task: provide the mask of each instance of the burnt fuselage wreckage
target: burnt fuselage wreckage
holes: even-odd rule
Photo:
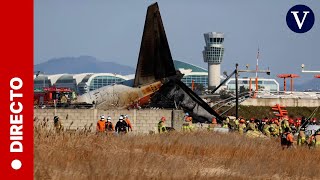
[[[118,108],[125,108],[132,107],[135,103],[144,106],[166,108],[176,108],[178,107],[189,113],[193,118],[195,122],[211,122],[212,118],[216,118],[218,122],[222,122],[221,116],[217,113],[205,102],[180,80],[183,76],[183,74],[176,70],[173,61],[159,10],[158,4],[156,3],[149,6],[147,11],[142,39],[135,76],[133,80],[114,85],[110,87],[106,86],[85,94],[79,97],[79,102],[86,102],[90,103],[94,101],[96,104],[97,108],[109,109],[111,105]],[[115,88],[117,93],[113,93]]]

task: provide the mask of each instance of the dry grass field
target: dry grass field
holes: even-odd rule
[[[227,134],[221,134],[205,132],[197,132],[185,134],[179,133],[175,133],[156,135],[130,135],[118,137],[97,136],[91,133],[66,133],[56,134],[38,127],[35,128],[34,151],[34,159],[35,163],[34,171],[35,179],[71,179],[75,180],[84,179],[320,179],[320,150],[304,148],[297,148],[282,150],[277,140],[259,139],[250,139],[233,133]]]

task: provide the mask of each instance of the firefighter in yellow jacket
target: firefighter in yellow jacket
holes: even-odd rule
[[[54,116],[54,126],[57,133],[60,133],[58,132],[63,131],[63,125],[59,117],[58,116]]]
[[[184,124],[183,122],[182,128],[183,132],[191,132],[193,130],[192,119],[192,117],[188,114],[190,113],[186,113],[184,117]]]
[[[243,119],[244,118],[240,119],[238,127],[238,130],[239,134],[243,135],[246,128],[245,120]]]
[[[158,124],[158,130],[159,134],[161,134],[167,132],[167,130],[165,124],[166,118],[165,117],[161,117],[161,118]]]

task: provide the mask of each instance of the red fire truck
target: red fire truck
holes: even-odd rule
[[[75,93],[69,88],[62,88],[50,87],[46,87],[44,88],[38,89],[34,89],[34,105],[37,106],[66,106],[70,105],[71,101],[75,98]]]

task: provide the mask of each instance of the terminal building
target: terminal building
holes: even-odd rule
[[[280,87],[278,82],[274,79],[258,78],[258,87],[260,91],[273,92],[279,92]],[[238,86],[241,87],[246,88],[244,89],[249,90],[250,86],[250,79],[251,79],[251,87],[252,91],[255,91],[256,89],[255,82],[255,78],[243,78],[238,78]],[[227,90],[235,92],[235,78],[230,78],[226,83]]]
[[[69,88],[75,92],[80,95],[99,88],[110,85],[123,82],[134,78],[134,74],[124,76],[124,75],[109,73],[83,73],[79,74],[66,74],[44,75],[42,74],[38,75],[34,75],[34,89],[40,89],[46,87]],[[200,85],[206,90],[209,84],[208,74],[208,70],[202,67],[178,60],[174,60],[175,68],[185,75],[181,80],[189,87],[191,88],[193,80],[195,85]],[[274,79],[267,79],[259,78],[258,86],[267,91],[279,91],[279,83]],[[248,89],[250,83],[248,78],[239,78],[239,87],[243,86]],[[230,79],[226,84],[226,88],[231,91],[235,91],[235,79]],[[224,79],[220,74],[217,82],[220,84],[221,79]],[[255,86],[252,84],[252,88],[254,91]]]
[[[83,94],[90,91],[106,86],[118,83],[129,80],[134,78],[134,74],[124,76],[124,75],[109,73],[83,73],[79,74],[64,74],[44,75],[42,74],[38,75],[34,75],[34,88],[37,89],[45,87],[51,87],[53,86],[58,88],[60,87],[69,88],[78,93],[79,94]],[[191,87],[192,81],[193,80],[195,84],[201,84],[205,89],[208,85],[208,72],[206,69],[192,64],[177,60],[175,60],[174,64],[177,70],[179,70],[184,74],[185,74],[182,80],[187,86]]]
[[[74,91],[78,94],[83,94],[92,90],[94,90],[104,86],[106,86],[122,82],[123,81],[129,80],[129,76],[125,76],[117,74],[109,73],[84,73],[80,74],[64,74],[46,75],[42,75],[34,76],[34,88],[37,89],[45,87],[51,87],[53,86],[59,88],[63,87],[64,88],[69,88]]]
[[[207,88],[208,84],[208,71],[205,69],[201,67],[188,63],[181,61],[175,60],[174,62],[175,68],[181,72],[185,76],[180,80],[183,82],[189,87],[191,88],[192,83],[192,79],[193,80],[195,84],[200,84]]]

